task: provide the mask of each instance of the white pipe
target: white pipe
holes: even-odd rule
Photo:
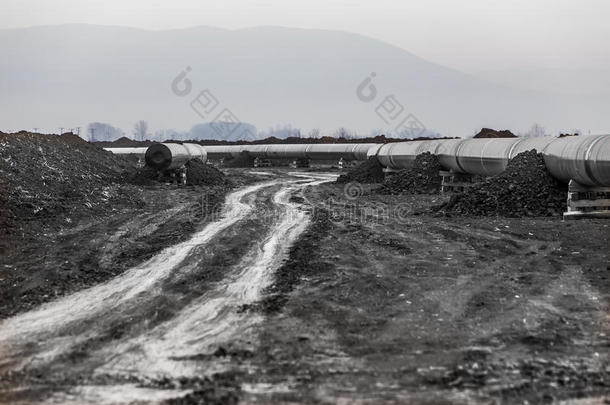
[[[105,150],[110,152],[114,154],[128,154],[137,155],[143,157],[144,157],[145,154],[148,148],[146,147],[121,147],[117,148],[102,148]]]
[[[209,158],[216,159],[238,156],[241,152],[248,152],[252,157],[256,157],[268,159],[292,159],[305,158],[315,160],[338,160],[342,158],[345,160],[366,160],[368,151],[379,144],[365,144],[272,144],[264,145],[260,144],[256,145],[223,145],[205,146]]]
[[[573,180],[583,185],[596,186],[610,186],[610,135],[595,135],[591,136],[576,136],[560,138],[551,137],[529,138],[500,138],[452,140],[416,141],[385,144],[379,148],[377,155],[382,165],[394,169],[410,168],[419,153],[430,152],[438,156],[441,164],[446,169],[464,173],[488,176],[499,174],[506,168],[508,161],[521,152],[535,149],[544,156],[546,166],[552,175],[563,182]]]

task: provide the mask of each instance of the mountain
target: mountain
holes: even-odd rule
[[[524,89],[496,83],[428,62],[404,50],[377,40],[344,32],[267,27],[233,30],[199,27],[179,30],[153,31],[111,26],[64,25],[0,30],[0,44],[3,60],[0,66],[0,129],[83,127],[89,122],[108,122],[129,132],[137,120],[147,120],[152,131],[172,128],[178,131],[187,131],[195,125],[212,121],[248,122],[260,130],[288,124],[307,132],[316,128],[326,135],[341,127],[367,135],[376,129],[386,133],[406,131],[416,136],[423,128],[449,136],[471,136],[482,127],[524,130],[536,121],[552,131],[579,129],[599,132],[610,127],[610,97],[581,98],[556,94],[546,89]]]

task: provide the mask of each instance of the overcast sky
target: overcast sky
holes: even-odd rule
[[[265,25],[276,25],[289,27],[331,29],[353,32],[372,37],[394,44],[428,60],[467,72],[513,68],[565,68],[610,69],[610,1],[604,0],[368,0],[124,0],[0,0],[0,28],[71,23],[83,23],[130,26],[151,29],[167,29],[206,25],[232,29]]]

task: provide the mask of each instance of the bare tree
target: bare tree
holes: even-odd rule
[[[339,138],[350,139],[354,138],[354,135],[347,129],[343,127],[337,129],[333,134],[334,137]]]
[[[524,133],[526,137],[541,137],[546,135],[546,129],[541,125],[537,123],[534,123],[528,132]]]
[[[133,134],[134,132],[134,139],[142,141],[146,138],[148,130],[148,125],[146,121],[142,120],[139,121],[135,123]]]
[[[311,138],[318,138],[320,135],[320,130],[316,128],[315,128],[310,131],[309,130],[308,137]]]

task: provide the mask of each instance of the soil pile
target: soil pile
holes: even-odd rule
[[[361,163],[361,164],[350,169],[347,173],[340,175],[336,182],[340,184],[354,182],[365,183],[379,183],[383,182],[384,178],[383,166],[380,163],[376,157],[371,157],[365,162]]]
[[[62,220],[78,211],[89,210],[112,199],[125,197],[116,186],[135,168],[122,158],[89,143],[74,134],[67,133],[60,136],[35,134],[22,131],[14,134],[0,134],[0,187],[2,191],[0,202],[1,221],[3,225],[0,231],[6,234],[16,233],[29,221],[53,222],[58,215],[64,214]]]
[[[438,174],[442,167],[437,156],[428,152],[417,155],[413,167],[409,169],[402,170],[391,175],[387,176],[383,184],[377,191],[380,194],[392,195],[407,194],[423,194],[438,193],[440,189],[442,177]]]
[[[145,186],[149,186],[154,185],[158,183],[159,175],[157,170],[148,166],[144,166],[136,169],[134,173],[130,175],[128,181],[133,184],[138,185]],[[132,159],[125,157],[130,160]]]
[[[515,138],[518,137],[509,130],[502,130],[498,131],[490,128],[482,128],[480,132],[473,137],[474,138]]]
[[[214,167],[205,163],[199,159],[193,159],[186,163],[186,175],[187,185],[203,185],[218,186],[229,185],[229,181],[221,171]]]
[[[242,152],[236,157],[225,158],[223,162],[223,166],[227,167],[236,168],[252,168],[254,165],[254,160],[255,158],[251,156],[249,152]]]
[[[472,215],[498,215],[510,217],[537,216],[559,216],[566,210],[566,198],[567,186],[561,183],[551,176],[544,162],[543,155],[532,150],[518,154],[509,163],[505,171],[472,187],[463,193],[453,196],[449,202],[440,208],[444,211]]]
[[[148,140],[142,141],[137,141],[126,137],[122,137],[112,141],[97,141],[93,143],[100,147],[111,147],[115,148],[122,147],[147,147],[156,142]]]

